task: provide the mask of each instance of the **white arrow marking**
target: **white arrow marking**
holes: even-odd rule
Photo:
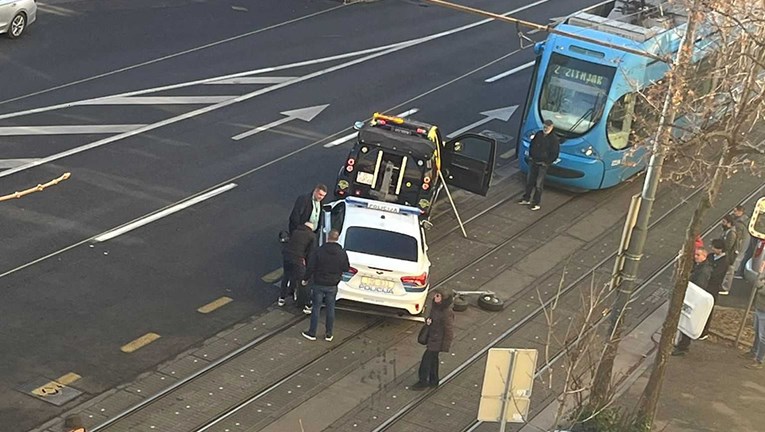
[[[357,131],[330,142],[323,145],[326,148],[330,148],[344,143],[352,139],[357,136]],[[409,110],[402,113],[395,115],[398,117],[404,118],[415,113],[419,111],[418,107]]]
[[[508,121],[516,110],[517,110],[518,106],[510,106],[479,113],[486,117],[449,134],[446,138],[452,138],[495,119],[504,121]]]
[[[286,117],[268,124],[256,128],[238,135],[231,138],[234,140],[239,140],[278,126],[293,120],[297,119],[309,122],[330,105],[326,104],[324,105],[320,105],[299,109],[282,112],[280,113]]]
[[[38,159],[32,159],[26,158],[24,159],[6,159],[0,160],[0,169],[14,168],[14,167],[35,162]]]
[[[58,135],[81,134],[95,134],[122,133],[137,129],[146,126],[142,124],[124,124],[122,125],[73,125],[51,126],[26,126],[0,127],[0,136],[15,136],[38,135]]]
[[[197,104],[202,105],[219,103],[239,97],[235,95],[233,96],[169,96],[123,97],[111,97],[95,99],[82,102],[78,105],[178,105]]]
[[[275,76],[273,77],[241,77],[222,79],[210,82],[204,83],[210,85],[227,84],[231,85],[240,84],[277,84],[289,81],[299,77],[279,77]]]
[[[506,77],[533,66],[534,62],[532,61],[502,73],[492,77],[485,80],[486,83],[491,83]]]

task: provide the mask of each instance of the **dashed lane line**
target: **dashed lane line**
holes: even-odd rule
[[[197,309],[198,312],[204,314],[208,314],[220,308],[233,301],[230,297],[223,296]]]
[[[144,124],[122,124],[120,125],[69,125],[47,126],[20,126],[0,127],[0,136],[19,136],[42,135],[60,135],[83,134],[100,134],[123,133],[138,129],[144,127]]]
[[[273,84],[277,84],[297,79],[297,77],[262,76],[264,77],[248,77],[226,78],[204,83],[210,85],[244,85]]]
[[[131,353],[136,351],[159,339],[161,336],[156,333],[150,332],[122,346],[120,350],[125,353]]]
[[[219,103],[236,98],[238,95],[220,96],[156,96],[134,97],[125,97],[117,96],[85,101],[77,105],[177,105],[192,104],[203,105]]]

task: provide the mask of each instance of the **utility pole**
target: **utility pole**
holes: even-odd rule
[[[614,360],[616,356],[623,329],[623,320],[636,285],[639,266],[643,253],[648,232],[649,222],[661,175],[667,150],[672,138],[671,133],[679,107],[684,97],[685,89],[683,85],[685,72],[692,59],[696,31],[701,15],[698,11],[698,0],[690,8],[688,19],[679,49],[668,73],[668,85],[657,130],[652,145],[651,156],[646,172],[636,223],[632,230],[628,247],[624,256],[624,266],[619,282],[616,286],[616,296],[610,314],[610,327],[609,338],[607,342],[593,381],[590,399],[593,408],[598,409],[607,403],[610,392]]]

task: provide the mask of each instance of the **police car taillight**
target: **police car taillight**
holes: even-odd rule
[[[349,267],[349,271],[343,272],[342,278],[343,282],[348,282],[352,277],[358,273],[357,269],[353,267]]]
[[[418,288],[423,288],[427,285],[428,277],[428,273],[424,273],[418,276],[407,276],[401,277],[402,284],[408,284],[413,285]]]

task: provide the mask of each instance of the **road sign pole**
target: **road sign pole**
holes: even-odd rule
[[[505,432],[506,428],[506,422],[507,412],[511,398],[509,394],[511,389],[511,383],[515,367],[516,359],[517,352],[512,350],[510,354],[511,358],[509,363],[508,372],[505,379],[505,385],[502,400],[501,410],[500,425],[500,432]]]

